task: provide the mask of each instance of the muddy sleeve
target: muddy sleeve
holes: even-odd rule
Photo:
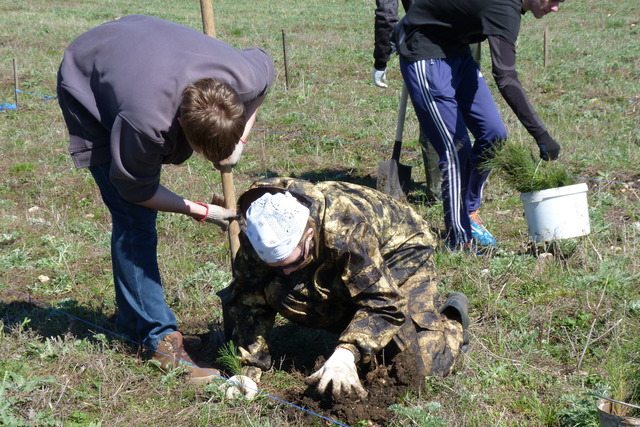
[[[530,102],[526,93],[518,77],[516,69],[516,52],[515,45],[504,38],[499,36],[489,36],[488,38],[492,61],[492,72],[494,79],[501,94],[507,103],[530,134],[537,140],[540,136],[546,132],[546,128]]]
[[[265,370],[270,367],[271,359],[268,343],[268,337],[273,327],[276,313],[267,303],[264,291],[268,277],[260,274],[260,269],[255,266],[259,264],[251,264],[252,257],[241,249],[238,253],[234,262],[234,271],[246,272],[237,274],[232,287],[231,296],[225,303],[225,327],[231,331],[231,338],[240,353],[240,360],[243,365],[255,366]],[[250,271],[254,274],[246,274]]]
[[[231,336],[232,340],[239,351],[240,360],[243,365],[255,366],[265,370],[270,367],[271,359],[267,340],[274,323],[275,312],[267,306],[263,296],[256,292],[252,293],[242,290],[243,284],[236,283],[231,300],[226,308],[228,326],[231,330]]]
[[[356,357],[366,364],[370,361],[372,356],[385,347],[402,326],[405,320],[406,299],[395,284],[390,271],[386,265],[379,248],[379,242],[368,225],[363,223],[357,226],[338,246],[339,263],[343,265],[342,278],[357,309],[353,318],[345,330],[341,333],[339,341],[353,351],[355,346],[357,352]]]

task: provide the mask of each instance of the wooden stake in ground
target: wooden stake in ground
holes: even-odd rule
[[[236,210],[236,204],[235,189],[233,180],[232,167],[221,167],[221,176],[223,189],[224,203],[224,208],[232,210]],[[212,37],[216,37],[212,0],[200,0],[204,33]],[[231,220],[229,226],[228,230],[231,260],[232,264],[239,249],[239,235],[240,229],[237,220]]]
[[[14,85],[15,104],[16,112],[18,108],[18,87],[17,66],[16,60],[17,59],[13,58],[13,65]]]
[[[548,35],[549,30],[548,25],[546,25],[544,31],[544,52],[543,67],[546,68],[548,64],[548,49],[549,33]]]

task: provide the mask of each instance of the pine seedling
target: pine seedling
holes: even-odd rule
[[[233,341],[229,341],[220,348],[218,352],[219,356],[216,361],[223,366],[228,370],[229,376],[240,375],[242,374],[242,365],[238,356],[238,352],[237,348],[234,344]]]
[[[569,174],[565,166],[557,161],[547,162],[537,159],[532,152],[525,147],[515,144],[506,144],[495,149],[490,157],[480,164],[481,170],[493,170],[504,178],[508,185],[520,193],[524,193],[569,185],[573,184],[574,179]]]

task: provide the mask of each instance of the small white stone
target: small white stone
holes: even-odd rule
[[[225,395],[227,399],[232,399],[236,398],[240,396],[244,396],[247,400],[251,400],[258,394],[257,385],[251,378],[241,375],[231,376],[226,384],[222,384],[220,388],[228,387],[226,390]]]
[[[538,256],[539,260],[544,262],[553,260],[553,256],[554,257],[552,253],[550,253],[544,252],[546,253],[542,253]]]

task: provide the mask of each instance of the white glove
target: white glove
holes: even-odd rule
[[[377,87],[385,88],[389,86],[385,83],[386,81],[386,68],[383,70],[378,70],[374,68],[372,74],[373,81]]]
[[[323,394],[330,383],[332,387],[332,395],[335,400],[343,393],[348,394],[355,392],[358,396],[362,398],[366,397],[367,392],[360,383],[355,364],[355,359],[353,353],[347,349],[343,348],[337,348],[329,359],[325,363],[322,368],[310,376],[306,380],[307,384],[313,384],[317,383],[317,390]]]
[[[239,140],[236,145],[233,152],[228,158],[224,159],[217,164],[213,164],[218,170],[225,166],[235,167],[240,159],[245,143],[241,140]]]
[[[202,221],[215,224],[219,226],[223,231],[227,231],[230,219],[235,219],[238,215],[237,211],[230,210],[215,204],[197,203],[206,207],[207,211],[205,217],[198,221],[202,222]]]
[[[257,385],[255,381],[248,377],[243,375],[235,375],[228,379],[226,383],[222,384],[219,388],[221,389],[227,387],[225,394],[226,399],[233,399],[241,395],[250,400],[256,396],[258,392]]]

